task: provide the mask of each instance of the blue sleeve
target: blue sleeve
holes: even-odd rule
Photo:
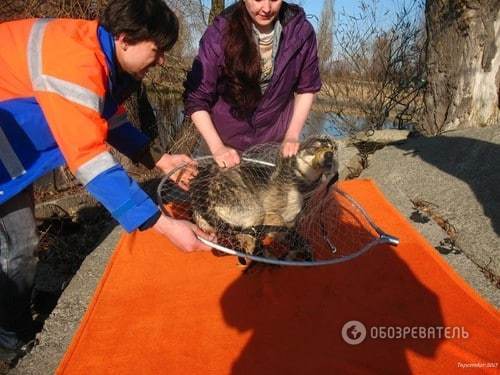
[[[107,142],[121,153],[130,158],[131,157],[142,151],[149,142],[149,138],[138,129],[133,126],[129,121],[113,129],[109,130],[108,135]]]
[[[135,230],[158,213],[159,209],[153,201],[139,186],[135,181],[128,176],[121,166],[115,166],[98,175],[87,184],[86,188],[98,201],[102,203],[111,214],[124,228],[127,232],[131,232]]]

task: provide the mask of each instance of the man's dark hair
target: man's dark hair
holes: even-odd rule
[[[176,16],[163,0],[110,0],[104,11],[99,21],[101,25],[110,32],[113,36],[117,37],[123,32],[126,36],[125,41],[131,44],[134,44],[146,40],[150,40],[154,41],[158,48],[165,51],[171,49],[177,40],[179,31],[179,27],[178,20]]]

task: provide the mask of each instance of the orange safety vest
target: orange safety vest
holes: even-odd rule
[[[108,143],[128,155],[143,149],[149,140],[128,122],[121,103],[137,83],[129,76],[119,72],[115,58],[113,36],[95,21],[64,19],[28,19],[0,24],[0,38],[2,45],[0,52],[0,203],[9,199],[48,171],[66,162],[71,170],[93,195],[105,205],[116,219],[128,230],[134,230],[158,212],[156,205],[126,174],[110,153]]]

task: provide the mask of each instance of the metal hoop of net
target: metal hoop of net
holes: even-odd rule
[[[216,235],[216,243],[199,237],[202,242],[221,252],[247,259],[271,264],[294,266],[318,266],[344,262],[360,256],[379,244],[387,243],[397,245],[399,240],[381,230],[358,203],[349,195],[336,187],[336,160],[330,160],[328,147],[307,150],[307,141],[296,157],[284,159],[280,156],[278,144],[268,144],[254,147],[242,155],[240,165],[229,169],[219,168],[211,156],[195,158],[197,174],[190,182],[188,191],[181,190],[177,184],[194,166],[186,164],[174,169],[161,180],[157,190],[159,206],[167,216],[192,221],[205,231]],[[319,178],[307,168],[325,169]],[[333,153],[335,159],[336,146]]]

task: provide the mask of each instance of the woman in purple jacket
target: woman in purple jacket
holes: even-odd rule
[[[238,151],[243,151],[253,145],[270,142],[282,142],[281,151],[286,158],[298,152],[300,134],[313,103],[315,94],[321,87],[318,63],[316,38],[313,26],[307,21],[303,8],[278,0],[241,0],[222,12],[207,29],[200,42],[199,51],[185,85],[184,102],[186,111],[205,140],[214,158],[220,167],[232,167],[240,162]]]

